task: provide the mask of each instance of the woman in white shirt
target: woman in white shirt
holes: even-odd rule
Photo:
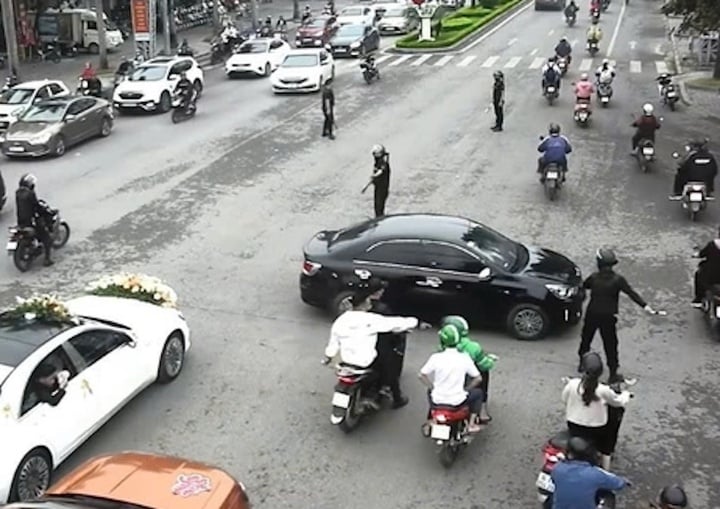
[[[615,439],[608,430],[608,405],[615,407],[625,407],[631,396],[628,390],[618,394],[607,385],[600,383],[599,379],[603,371],[603,365],[601,357],[596,352],[589,352],[583,356],[582,362],[583,374],[582,378],[573,378],[568,381],[562,392],[562,399],[565,405],[568,429],[571,435],[581,437],[593,443],[602,456],[602,467],[609,470],[611,456]]]

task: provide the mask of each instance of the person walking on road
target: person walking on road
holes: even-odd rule
[[[322,135],[323,137],[327,137],[332,140],[336,138],[333,133],[334,124],[335,126],[334,113],[334,108],[335,102],[334,91],[329,83],[323,84],[321,100],[324,121]]]
[[[371,179],[363,190],[364,191],[371,183],[374,187],[374,203],[375,217],[378,218],[385,215],[385,206],[389,193],[389,189],[390,175],[389,154],[383,145],[373,145],[372,152],[374,159],[374,167]]]
[[[493,97],[493,105],[495,117],[495,125],[490,129],[495,132],[499,132],[503,130],[504,116],[505,92],[504,74],[500,71],[496,71],[494,74]]]
[[[632,300],[650,314],[659,314],[646,303],[632,288],[624,277],[614,272],[613,267],[618,261],[614,252],[607,248],[599,248],[596,253],[598,271],[590,275],[583,283],[583,287],[591,293],[590,300],[585,313],[585,319],[581,334],[581,341],[578,353],[580,358],[579,371],[583,369],[583,358],[589,351],[595,332],[599,329],[603,343],[607,364],[610,372],[609,383],[614,383],[624,380],[623,376],[618,373],[619,363],[618,353],[617,320],[619,293],[622,292],[629,296]]]

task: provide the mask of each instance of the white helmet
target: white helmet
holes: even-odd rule
[[[587,73],[582,73],[580,77],[580,80],[583,81],[587,81],[589,78]]]
[[[645,103],[642,108],[644,115],[649,116],[653,114],[654,108],[652,104],[648,103]]]
[[[377,144],[372,147],[372,154],[375,156],[379,156],[385,153],[385,148],[383,145]]]
[[[602,62],[603,65],[608,64],[609,64],[610,61],[608,60],[610,59],[604,58]]]

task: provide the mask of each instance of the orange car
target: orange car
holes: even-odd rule
[[[244,486],[224,471],[201,463],[183,459],[136,452],[125,452],[117,454],[97,457],[86,462],[58,481],[37,501],[31,503],[34,509],[43,509],[43,502],[53,502],[47,508],[57,509],[63,507],[63,499],[73,500],[73,504],[68,504],[68,509],[108,509],[110,501],[120,503],[126,509],[134,507],[138,509],[250,509],[250,504]],[[7,505],[7,509],[16,507],[29,508],[27,503]]]

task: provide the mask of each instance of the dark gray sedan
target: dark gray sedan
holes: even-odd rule
[[[62,156],[68,147],[97,136],[106,137],[112,132],[114,117],[112,106],[107,100],[88,96],[60,97],[37,101],[19,117],[18,121],[10,126],[0,148],[6,157],[36,157],[45,155]]]

